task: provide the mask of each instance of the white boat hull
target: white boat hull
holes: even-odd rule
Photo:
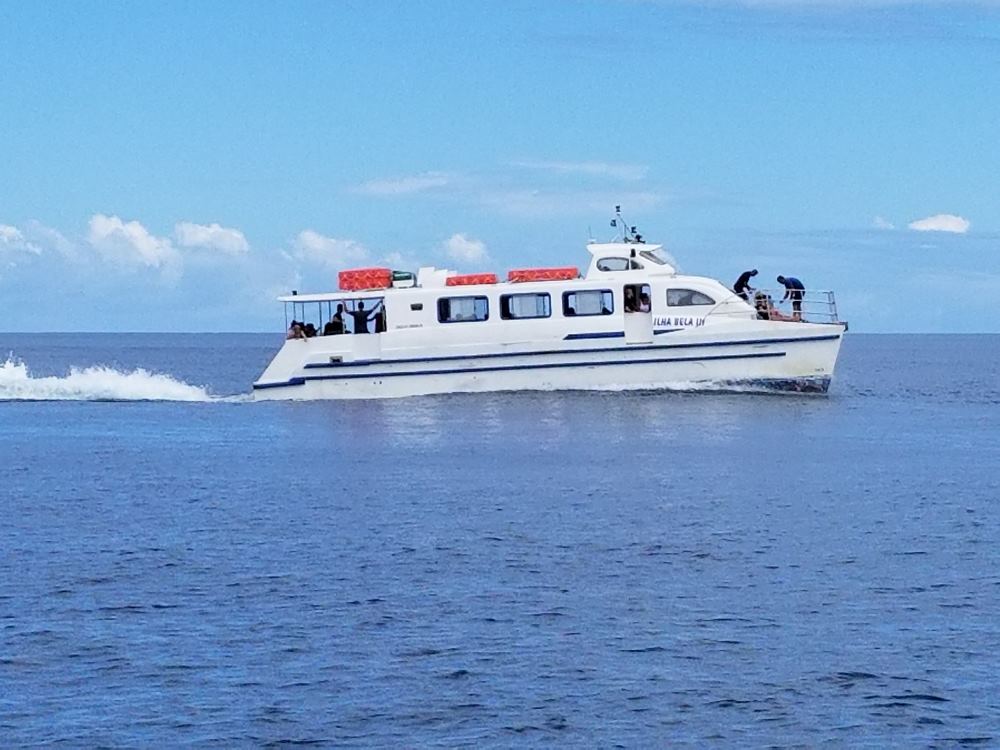
[[[844,330],[839,324],[764,323],[765,329],[709,333],[707,328],[656,336],[652,343],[627,345],[623,338],[561,342],[557,349],[523,344],[468,351],[469,347],[441,348],[437,356],[408,356],[401,352],[378,350],[375,336],[355,337],[360,358],[332,356],[325,348],[344,343],[341,336],[288,341],[254,387],[255,400],[374,399],[440,394],[503,391],[708,389],[713,390],[772,390],[825,393],[831,381]]]

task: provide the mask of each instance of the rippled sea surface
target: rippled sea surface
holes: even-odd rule
[[[998,747],[1000,738],[1000,340],[997,336],[848,336],[832,392],[826,397],[685,393],[590,393],[474,395],[347,403],[255,403],[215,397],[245,394],[279,342],[271,336],[0,335],[0,353],[14,352],[0,380],[19,399],[0,402],[0,746],[254,746],[311,743],[319,746],[798,747]],[[88,400],[164,387],[155,372],[197,389],[186,402]]]

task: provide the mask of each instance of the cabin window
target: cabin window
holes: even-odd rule
[[[500,299],[501,311],[501,318],[506,320],[517,319],[547,318],[551,316],[551,302],[549,293],[538,293],[534,294],[526,293],[520,294],[502,295]]]
[[[681,306],[714,305],[715,301],[707,295],[699,291],[688,289],[668,289],[666,293],[667,299],[667,305],[673,307]]]
[[[628,267],[628,258],[610,257],[600,259],[597,263],[597,269],[601,271],[625,271]]]
[[[438,321],[444,323],[461,322],[484,321],[489,317],[488,299],[484,296],[464,296],[458,297],[439,298],[438,303]]]
[[[563,315],[568,316],[609,315],[614,311],[613,293],[609,290],[588,290],[582,291],[567,292],[563,294]]]
[[[623,308],[626,313],[631,313],[640,312],[647,313],[651,312],[651,307],[650,286],[647,284],[629,284],[624,286],[623,293]]]
[[[630,270],[642,269],[643,265],[636,260],[622,257],[608,257],[598,260],[596,265],[598,270],[608,272],[614,272]]]
[[[422,311],[423,309],[423,303],[411,303],[410,307],[411,311]]]

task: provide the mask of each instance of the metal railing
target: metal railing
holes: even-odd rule
[[[819,323],[840,323],[838,315],[834,292],[826,290],[804,290],[798,294],[798,304],[792,298],[795,294],[784,300],[785,290],[755,289],[751,297],[751,303],[758,312],[758,317],[765,319],[801,321]]]
[[[748,303],[756,310],[758,319],[797,322],[830,323],[840,323],[834,292],[826,290],[805,290],[800,293],[799,305],[795,305],[791,297],[783,300],[785,289],[778,290],[764,289],[752,289],[747,292]],[[707,315],[730,316],[743,317],[746,309],[726,304],[743,297],[735,293],[716,304]]]

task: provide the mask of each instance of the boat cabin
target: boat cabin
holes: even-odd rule
[[[341,273],[341,291],[323,294],[294,294],[280,298],[286,305],[286,325],[309,329],[294,336],[353,334],[362,333],[390,337],[402,345],[399,334],[416,330],[441,332],[451,341],[513,342],[554,337],[560,339],[622,337],[628,342],[650,342],[657,333],[702,326],[710,314],[756,318],[754,308],[716,280],[704,277],[680,275],[659,246],[627,241],[589,244],[590,262],[584,275],[574,267],[519,269],[508,272],[508,281],[500,282],[494,273],[460,274],[444,269],[422,267],[415,276],[386,269],[358,269]]]

